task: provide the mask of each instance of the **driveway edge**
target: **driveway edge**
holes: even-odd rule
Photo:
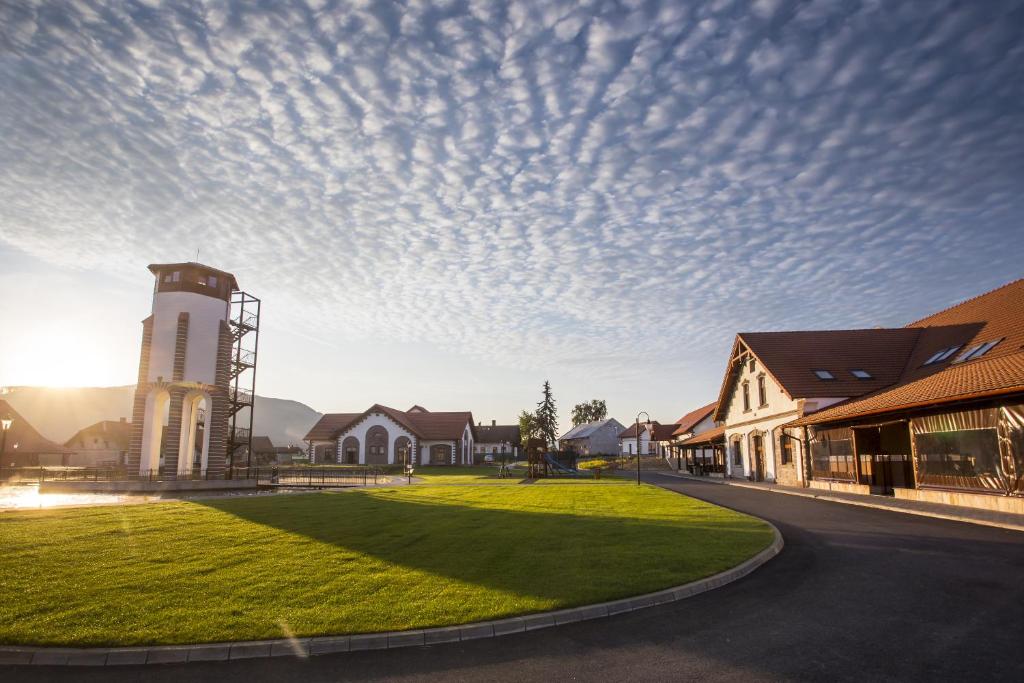
[[[678,601],[724,586],[743,578],[776,556],[784,548],[784,540],[778,528],[762,519],[772,529],[773,539],[767,548],[740,564],[717,574],[685,584],[647,594],[579,607],[454,626],[379,633],[288,639],[165,646],[92,648],[61,648],[0,646],[0,665],[96,666],[149,665],[245,658],[290,656],[305,658],[314,655],[372,649],[389,649],[496,637],[614,615]]]

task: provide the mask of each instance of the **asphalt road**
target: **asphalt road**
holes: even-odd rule
[[[309,682],[352,679],[391,680],[563,680],[608,681],[663,680],[1024,680],[1024,533],[856,507],[741,488],[687,481],[649,473],[645,478],[671,489],[768,519],[781,530],[787,545],[780,555],[740,582],[680,602],[613,617],[512,636],[439,646],[318,656],[305,660],[279,658],[222,663],[109,669],[19,668],[0,670],[0,680],[121,681],[208,681],[221,683],[286,680]]]

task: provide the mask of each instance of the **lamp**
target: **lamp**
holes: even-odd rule
[[[635,424],[636,428],[636,437],[637,475],[637,485],[640,486],[640,448],[641,444],[640,419],[640,415],[646,415],[645,427],[650,431],[651,421],[649,414],[644,411],[640,411],[637,415]]]

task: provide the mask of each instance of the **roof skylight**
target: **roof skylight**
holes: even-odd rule
[[[926,361],[923,365],[928,365],[946,360],[962,347],[962,345],[957,345],[945,348],[936,353]]]
[[[1002,338],[973,345],[952,362],[960,363],[981,357],[1003,340]]]
[[[819,379],[826,380],[833,380],[836,378],[829,370],[818,369],[813,371]]]
[[[872,379],[872,375],[868,372],[862,369],[853,369],[849,371],[853,376],[859,379]]]

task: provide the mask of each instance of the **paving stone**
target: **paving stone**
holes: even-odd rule
[[[32,662],[33,665],[66,665],[71,651],[64,649],[44,649],[38,650],[33,653]]]
[[[189,661],[189,657],[190,653],[193,648],[189,646],[183,647],[162,647],[150,649],[147,658],[147,664],[158,664],[181,663]]]
[[[427,629],[424,633],[426,645],[453,642],[461,640],[460,627],[450,627]]]
[[[526,632],[527,631],[555,626],[555,620],[553,616],[549,614],[538,614],[527,616],[522,618]]]
[[[252,642],[250,643],[238,643],[230,645],[230,652],[229,659],[233,660],[265,657],[269,657],[271,653],[272,642]]]
[[[274,642],[271,646],[271,657],[286,656],[292,656],[301,658],[305,658],[309,656],[309,643],[308,639],[292,639]]]
[[[231,646],[226,644],[213,644],[207,645],[194,646],[190,649],[188,655],[188,661],[224,661],[229,659]]]
[[[607,615],[613,615],[632,611],[632,607],[629,600],[620,600],[606,605]],[[581,619],[590,617],[581,617]]]
[[[420,646],[425,644],[425,636],[423,630],[410,630],[412,631],[392,632],[387,634],[388,638],[388,648],[393,648],[409,646]]]
[[[525,622],[523,618],[512,618],[510,619],[505,619],[493,622],[493,636],[499,636],[514,633],[525,632]]]
[[[310,639],[309,648],[310,653],[314,655],[349,651],[350,645],[350,636],[339,636],[337,637],[319,637]]]
[[[579,610],[573,609],[558,612],[553,615],[556,625],[561,625],[581,621],[583,617]]]
[[[388,633],[381,633],[379,634],[366,634],[351,636],[349,645],[350,651],[384,649],[388,647]]]
[[[460,636],[461,640],[469,640],[483,638],[489,638],[494,636],[493,624],[490,622],[460,627]]]
[[[30,649],[6,648],[0,650],[0,664],[7,665],[31,664],[34,651]]]
[[[145,664],[149,653],[149,649],[142,648],[138,649],[112,650],[107,652],[106,661],[106,666],[131,665],[136,665]]]

